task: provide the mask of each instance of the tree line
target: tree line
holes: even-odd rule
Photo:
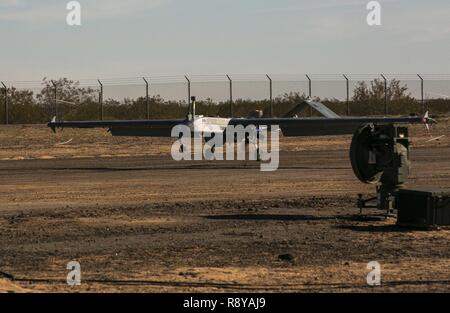
[[[387,101],[389,114],[398,115],[422,114],[422,103],[411,96],[406,85],[401,85],[400,81],[394,79],[386,86],[383,80],[375,79],[368,83],[363,81],[357,83],[349,102],[325,98],[314,98],[325,104],[340,115],[346,115],[349,107],[351,115],[382,115],[385,111],[385,102]],[[9,123],[16,124],[47,123],[55,113],[55,88],[52,81],[44,78],[42,82],[42,88],[37,94],[30,90],[11,88],[7,90],[8,114]],[[62,78],[54,82],[56,86],[58,103],[57,102],[58,117],[65,120],[94,120],[100,118],[100,108],[98,91],[90,87],[83,87],[76,81]],[[104,120],[113,119],[145,119],[147,115],[147,97],[138,97],[133,99],[125,98],[121,101],[109,98],[103,100],[103,116]],[[167,118],[182,118],[186,116],[188,110],[186,101],[176,101],[164,99],[158,95],[148,98],[150,118],[156,119]],[[270,111],[270,100],[237,99],[232,102],[234,117],[246,117],[256,110],[261,110],[266,118]],[[299,103],[308,97],[303,93],[291,92],[275,97],[272,103],[274,116],[282,117]],[[196,113],[208,116],[215,116],[226,117],[230,116],[230,101],[223,101],[215,102],[211,99],[197,101]],[[450,99],[437,99],[432,101],[427,101],[426,106],[430,108],[434,115],[450,113]],[[0,124],[5,120],[5,89],[0,89]],[[299,116],[319,115],[309,110],[296,113]]]

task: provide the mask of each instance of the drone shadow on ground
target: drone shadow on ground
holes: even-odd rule
[[[415,227],[407,227],[389,224],[390,225],[339,225],[334,227],[341,229],[354,231],[359,232],[383,232],[387,233],[389,232],[404,233],[418,231],[429,231],[430,229]]]
[[[273,284],[261,285],[253,284],[206,281],[187,281],[183,282],[179,281],[161,280],[138,280],[128,279],[124,280],[116,279],[83,279],[83,283],[94,284],[116,285],[123,286],[155,286],[178,287],[201,288],[215,288],[246,291],[288,291],[315,291],[351,289],[354,288],[369,289],[374,288],[368,285],[347,283],[331,283],[281,284]],[[415,280],[409,281],[387,281],[383,282],[383,286],[390,287],[400,286],[431,285],[448,285],[450,282],[449,280],[425,280],[423,281]],[[12,278],[13,282],[59,285],[66,285],[67,281],[53,278]]]
[[[149,171],[153,170],[158,171],[185,170],[248,170],[259,169],[260,165],[255,163],[239,165],[212,163],[207,164],[190,165],[156,166],[148,166],[126,167],[74,167],[39,167],[40,170],[63,171],[75,171],[98,172],[118,172],[122,171],[126,172],[139,171]],[[347,170],[347,167],[328,167],[306,166],[280,166],[277,170]],[[21,171],[26,170],[32,170],[35,168],[29,167],[23,167],[15,169],[0,169],[0,171],[6,171],[17,170]]]
[[[205,216],[205,218],[213,220],[230,220],[259,221],[304,221],[325,220],[329,220],[334,219],[334,217],[326,216],[301,215],[287,214],[231,214],[226,215],[213,215]]]
[[[236,214],[216,215],[212,215],[204,216],[205,218],[215,220],[245,220],[280,221],[306,221],[329,220],[333,220],[337,221],[341,220],[356,221],[379,221],[383,219],[375,216],[349,215],[343,215],[321,216],[314,215],[282,214],[260,214],[250,213],[248,214]]]
[[[212,215],[204,216],[204,218],[212,220],[264,221],[329,221],[333,220],[337,222],[381,222],[386,219],[382,216],[375,216],[355,214],[353,215],[343,215],[323,216],[307,215],[285,214],[253,214],[238,214]],[[363,225],[359,224],[351,225],[344,224],[342,225],[336,225],[332,227],[347,230],[359,232],[398,232],[425,231],[426,229],[410,227],[402,227],[394,224],[368,225]]]

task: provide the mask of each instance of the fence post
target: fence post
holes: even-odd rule
[[[269,80],[270,96],[270,117],[273,117],[273,83],[271,78],[267,73],[266,76]]]
[[[308,98],[311,98],[312,94],[312,81],[308,74],[305,75],[308,80]],[[310,116],[312,116],[312,109],[310,106],[309,110],[310,112]]]
[[[349,80],[348,78],[344,73],[343,76],[345,78],[346,82],[346,100],[347,112],[347,116],[351,115],[350,114],[350,109],[349,92]]]
[[[386,77],[382,74],[380,74],[384,81],[385,97],[384,101],[385,107],[385,115],[389,114],[388,113],[388,94],[387,81]]]
[[[187,75],[185,75],[185,78],[187,82],[188,86],[188,100],[189,112],[191,112],[191,82]]]
[[[417,74],[417,75],[419,78],[421,82],[421,100],[422,114],[425,114],[425,109],[424,92],[424,81],[421,75]]]
[[[4,100],[5,118],[5,124],[8,125],[9,123],[9,118],[8,101],[8,90],[6,86],[2,81],[1,83],[4,88],[4,95],[5,99]]]
[[[149,84],[146,78],[144,76],[143,79],[146,85],[146,115],[147,119],[150,119],[150,115],[149,102]]]
[[[103,120],[104,115],[103,102],[103,86],[102,82],[98,79],[98,82],[100,86],[99,98],[100,114],[100,120]]]
[[[233,109],[233,89],[232,80],[228,74],[226,74],[227,77],[229,81],[229,113],[231,118],[232,118],[234,114]]]
[[[54,116],[56,120],[60,120],[58,118],[58,107],[57,90],[57,85],[55,81],[53,80],[51,80],[51,82],[54,88]]]

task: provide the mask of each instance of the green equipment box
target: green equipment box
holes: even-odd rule
[[[417,189],[400,189],[397,194],[395,204],[398,213],[397,220],[397,225],[404,226],[426,228],[437,226],[450,225],[450,190],[434,188],[419,188]]]

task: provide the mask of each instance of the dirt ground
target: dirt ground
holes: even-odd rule
[[[356,194],[371,195],[375,187],[360,183],[353,175],[348,158],[349,136],[318,138],[281,138],[280,170],[273,172],[260,172],[258,163],[249,161],[193,162],[174,162],[168,154],[172,141],[152,138],[114,138],[102,130],[66,130],[54,134],[44,126],[0,126],[0,292],[126,292],[203,292],[207,291],[356,292],[450,291],[450,232],[449,228],[427,231],[396,227],[394,218],[386,219],[375,216],[376,211],[368,210],[361,216],[355,206]],[[438,140],[429,141],[430,137],[423,126],[411,127],[413,171],[407,186],[431,186],[450,188],[450,121],[444,120],[431,131],[434,137],[446,135]],[[366,282],[369,261],[377,261],[381,264],[382,285],[370,288]],[[72,260],[81,264],[81,286],[70,287],[66,285],[67,265]],[[72,139],[68,144],[59,144]]]

